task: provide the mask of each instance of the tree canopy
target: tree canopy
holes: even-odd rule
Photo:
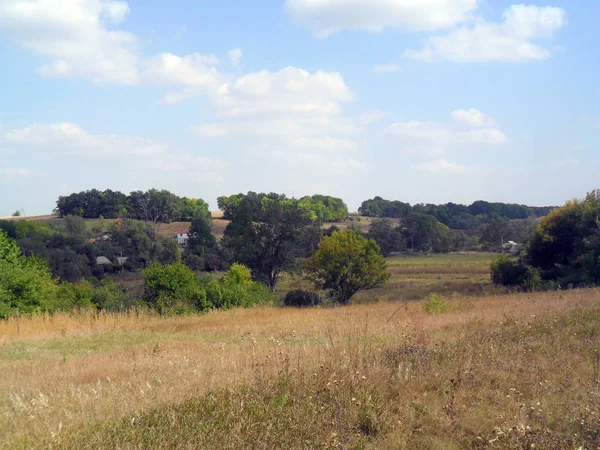
[[[196,214],[197,210],[208,210],[208,206],[204,200],[184,197],[180,197],[167,190],[151,189],[147,191],[135,191],[127,195],[117,191],[108,190],[102,191],[94,189],[59,197],[55,211],[62,217],[72,215],[88,218],[111,218],[126,217],[151,222],[191,221]]]
[[[386,270],[388,265],[380,252],[379,245],[372,239],[367,240],[355,232],[351,231],[336,231],[330,236],[322,239],[315,254],[305,262],[306,277],[319,289],[326,290],[333,299],[342,304],[346,304],[357,292],[383,286],[390,276]]]
[[[555,207],[535,207],[497,202],[477,201],[468,206],[452,203],[438,205],[432,204],[416,204],[412,206],[408,203],[387,200],[380,197],[376,197],[362,202],[359,211],[362,215],[371,217],[404,218],[412,214],[421,214],[435,217],[438,221],[452,229],[465,229],[470,230],[478,228],[482,224],[487,223],[494,219],[500,219],[504,220],[536,218],[547,215]]]
[[[265,282],[273,291],[282,272],[295,270],[298,258],[302,252],[301,230],[312,222],[310,212],[300,206],[297,200],[288,198],[282,194],[256,194],[251,192],[246,195],[242,195],[219,199],[219,207],[223,210],[230,222],[225,230],[222,245],[225,256],[229,261],[242,263],[250,268],[255,280]]]

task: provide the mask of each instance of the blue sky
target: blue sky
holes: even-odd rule
[[[559,204],[600,186],[600,42],[596,25],[600,3],[592,1],[513,2],[496,0],[351,0],[214,1],[2,0],[0,14],[0,217],[22,208],[27,214],[50,213],[58,196],[90,188],[122,190],[166,188],[180,195],[204,198],[215,209],[217,196],[249,191],[274,191],[296,196],[319,193],[341,196],[354,211],[361,201],[376,195],[411,202],[470,202],[480,199],[540,205]]]

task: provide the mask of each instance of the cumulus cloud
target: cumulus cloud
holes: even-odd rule
[[[191,176],[195,181],[218,181],[222,179],[221,171],[227,167],[227,162],[221,159],[214,159],[199,155],[175,152],[169,146],[142,137],[106,134],[91,134],[77,124],[65,122],[52,124],[34,124],[28,127],[5,131],[0,139],[32,154],[77,158],[71,160],[83,163],[88,159],[103,160],[112,164],[117,168],[124,164],[128,164],[137,172],[146,172],[150,171]],[[27,169],[22,169],[24,174],[28,174]],[[12,172],[14,177],[19,172]]]
[[[475,127],[496,127],[496,122],[492,118],[486,115],[480,111],[474,108],[470,108],[469,110],[460,109],[452,112],[451,115],[453,119],[457,122],[468,126]]]
[[[377,65],[373,68],[374,72],[381,73],[394,73],[400,71],[401,69],[399,65],[392,63],[387,64]]]
[[[36,68],[39,75],[47,77],[84,77],[95,83],[112,83],[122,85],[135,85],[144,83],[191,86],[213,86],[222,80],[214,66],[219,62],[213,55],[201,55],[197,53],[182,56],[166,53],[144,58],[139,55],[138,37],[132,33],[112,28],[125,20],[130,11],[127,2],[103,0],[3,0],[0,4],[0,35],[15,42],[22,47],[39,55],[49,61]]]
[[[145,70],[141,76],[141,80],[148,83],[163,85],[169,85],[173,84],[196,87],[201,86],[212,88],[216,88],[222,81],[222,76],[215,67],[220,61],[215,55],[203,55],[196,53],[183,56],[178,56],[171,53],[162,53],[149,58],[145,63]]]
[[[9,143],[32,147],[39,151],[55,154],[76,154],[87,157],[98,158],[110,157],[115,155],[126,156],[147,156],[164,152],[166,147],[143,138],[137,137],[114,135],[91,134],[75,123],[64,122],[52,124],[34,124],[26,128],[10,130],[5,133],[4,137]]]
[[[500,24],[479,20],[472,27],[464,26],[451,31],[447,35],[429,37],[426,41],[423,49],[416,51],[408,51],[404,54],[411,58],[427,61],[483,62],[490,61],[515,62],[543,60],[551,57],[551,51],[539,45],[535,44],[532,40],[544,38],[551,38],[555,32],[563,27],[566,21],[564,9],[549,6],[543,7],[528,5],[513,5],[503,13],[504,22]]]
[[[318,70],[312,73],[297,67],[288,67],[276,72],[262,71],[246,74],[220,86],[218,90],[208,96],[215,108],[218,121],[199,123],[189,128],[192,133],[203,138],[260,140],[264,145],[257,155],[268,155],[280,164],[287,163],[291,165],[320,159],[324,165],[334,160],[343,166],[342,160],[349,161],[356,158],[351,154],[359,147],[353,136],[362,131],[365,125],[360,119],[349,119],[343,116],[343,105],[352,101],[355,97],[340,74]],[[277,153],[283,148],[287,149],[287,158],[280,158]],[[333,156],[337,153],[349,153],[345,156]]]
[[[228,52],[228,54],[230,61],[233,66],[237,67],[240,65],[243,54],[242,50],[238,48],[237,48]]]
[[[351,1],[343,0],[286,0],[286,11],[294,20],[307,28],[317,36],[323,38],[344,30],[363,30],[379,32],[386,28],[396,28],[420,31],[431,31],[450,28],[466,20],[471,12],[477,7],[478,0],[355,0]]]
[[[0,3],[0,35],[13,40],[23,47],[51,60],[37,69],[42,76],[83,76],[97,83],[110,82],[121,84],[136,84],[138,74],[137,37],[131,33],[109,29],[108,25],[121,23],[130,11],[127,2],[99,0],[5,0]]]
[[[502,131],[497,128],[475,128],[464,130],[455,127],[450,123],[417,121],[391,123],[382,133],[390,142],[399,147],[401,152],[433,156],[444,155],[449,147],[454,146],[486,144],[499,145],[509,142],[509,140]],[[471,109],[467,111],[463,110],[454,111],[451,115],[457,122],[474,127],[489,127],[495,125],[495,121],[476,109]]]

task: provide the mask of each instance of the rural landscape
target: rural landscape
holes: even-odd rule
[[[113,448],[481,448],[596,448],[600,443],[600,229],[600,190],[560,207],[532,208],[520,205],[477,202],[472,205],[414,205],[377,198],[362,202],[360,213],[350,215],[343,200],[321,195],[296,199],[280,194],[247,193],[218,198],[221,212],[209,212],[206,202],[156,190],[128,195],[92,190],[58,198],[55,215],[29,218],[17,216],[0,222],[0,359],[4,373],[0,403],[4,447]]]
[[[0,0],[0,449],[413,450],[600,450],[600,41],[597,36],[600,1],[513,0]]]

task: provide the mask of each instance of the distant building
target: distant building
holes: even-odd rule
[[[189,232],[186,230],[181,230],[177,235],[177,243],[180,245],[186,245],[189,238]]]
[[[112,266],[112,263],[107,257],[103,256],[99,256],[97,257],[96,258],[96,263],[97,265],[108,266]]]

